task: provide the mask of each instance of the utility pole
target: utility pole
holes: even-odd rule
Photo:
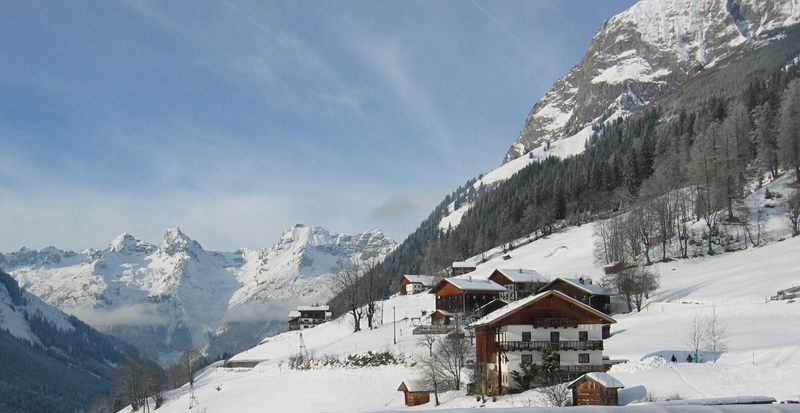
[[[397,344],[396,337],[396,308],[397,307],[393,306],[393,338],[394,344]]]

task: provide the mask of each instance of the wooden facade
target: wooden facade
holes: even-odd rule
[[[569,387],[572,391],[572,403],[574,406],[589,405],[618,406],[618,390],[622,385],[608,386],[600,382],[593,379],[588,375],[584,375],[569,385]]]
[[[590,284],[584,288],[579,285],[561,278],[557,278],[541,288],[540,292],[551,290],[557,290],[581,302],[606,314],[610,314],[610,304],[611,296],[607,293],[592,292],[591,290],[601,290]]]
[[[500,298],[510,301],[515,301],[527,297],[536,293],[542,287],[546,284],[546,282],[538,281],[528,281],[524,282],[516,281],[510,278],[499,269],[496,269],[489,277],[490,280],[507,288],[507,291],[500,294]]]
[[[474,325],[477,364],[493,368],[493,377],[489,377],[490,386],[502,391],[511,385],[502,383],[502,375],[510,373],[504,369],[517,367],[507,365],[510,352],[533,352],[540,351],[546,347],[560,352],[571,351],[603,351],[603,341],[598,339],[582,341],[500,341],[501,329],[507,326],[526,326],[532,331],[543,328],[543,332],[552,331],[562,331],[587,325],[604,325],[616,322],[598,310],[589,307],[556,290],[553,290],[528,298],[529,302],[495,317],[488,315],[489,321],[478,320]],[[583,373],[594,371],[603,371],[605,368],[601,361],[593,364],[579,365],[561,365],[565,380],[574,378]],[[498,313],[506,311],[502,309]]]
[[[431,292],[436,295],[436,310],[444,310],[454,314],[461,314],[468,312],[475,311],[499,297],[500,291],[471,289],[469,290],[464,290],[451,283],[446,280],[442,280]]]
[[[401,383],[401,384],[397,391],[404,391],[405,406],[414,406],[424,404],[430,402],[430,391],[425,389],[421,389],[415,384],[411,384],[407,385],[405,381]]]

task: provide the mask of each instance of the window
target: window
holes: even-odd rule
[[[558,332],[550,332],[550,341],[552,342],[556,342],[560,341],[560,333]]]
[[[579,334],[579,341],[588,341],[588,332],[586,331],[580,331]]]
[[[532,356],[532,354],[522,354],[521,359],[521,364],[525,364],[529,365],[533,363]]]
[[[531,341],[531,332],[522,332],[522,340],[523,342],[527,342]]]
[[[585,364],[590,362],[590,355],[587,353],[580,353],[579,356],[579,363],[583,363]]]

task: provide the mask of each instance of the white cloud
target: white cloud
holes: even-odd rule
[[[159,313],[157,304],[135,304],[112,310],[103,310],[79,307],[67,308],[66,312],[75,316],[96,328],[103,329],[118,326],[141,326],[164,325],[169,321],[166,316]]]

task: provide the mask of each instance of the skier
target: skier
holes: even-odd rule
[[[687,356],[686,361],[689,363],[691,363],[695,360],[693,359],[691,354],[690,354],[688,355]]]
[[[677,361],[677,359],[675,355],[673,354],[671,358],[671,362],[674,363],[678,362]]]

